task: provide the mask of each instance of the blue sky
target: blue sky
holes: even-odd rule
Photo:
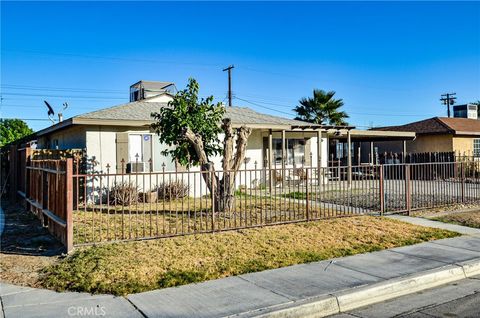
[[[234,63],[233,77],[234,105],[251,107],[262,112],[293,118],[292,109],[300,98],[311,95],[313,88],[335,90],[345,103],[345,109],[351,116],[349,122],[360,127],[400,124],[429,117],[446,115],[446,108],[439,103],[441,93],[456,91],[459,104],[480,99],[480,2],[409,2],[299,3],[277,2],[254,3],[250,2],[207,3],[119,2],[1,2],[1,116],[44,120],[28,120],[34,130],[48,126],[43,99],[47,100],[58,109],[65,100],[71,106],[65,113],[66,117],[128,101],[128,86],[141,79],[175,82],[182,89],[190,76],[200,81],[202,95],[213,94],[219,102],[226,99],[227,77],[221,68]]]

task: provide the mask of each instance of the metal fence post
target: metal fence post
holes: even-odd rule
[[[406,205],[407,215],[410,215],[411,209],[412,197],[411,193],[410,176],[410,165],[406,164],[405,167],[405,203]]]
[[[379,186],[380,204],[380,214],[383,215],[385,211],[385,203],[384,198],[385,200],[384,187],[384,166],[382,165],[380,165],[379,170]]]
[[[209,173],[211,173],[211,197],[212,215],[212,232],[216,231],[215,230],[215,191],[216,193],[214,178],[215,180],[215,173],[213,170]],[[218,189],[217,190],[218,192]]]
[[[465,167],[464,162],[461,162],[460,165],[461,173],[460,171],[461,179],[461,202],[464,203],[465,203]]]
[[[73,159],[69,157],[66,161],[66,171],[65,175],[66,189],[65,193],[66,197],[65,218],[66,216],[66,240],[65,244],[67,249],[67,253],[73,251]]]
[[[306,168],[306,181],[305,179],[306,185],[306,192],[305,190],[306,196],[306,207],[305,205],[306,213],[306,218],[308,222],[310,220],[309,205],[309,193],[308,189],[309,179],[308,174],[309,176],[309,170],[310,169]]]

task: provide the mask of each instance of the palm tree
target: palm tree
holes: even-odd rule
[[[331,91],[327,92],[323,90],[314,89],[313,94],[313,98],[304,98],[300,99],[299,104],[294,110],[298,115],[295,119],[313,123],[316,124],[343,125],[347,125],[345,119],[349,117],[346,112],[339,110],[344,104],[342,99],[334,99],[335,91]]]

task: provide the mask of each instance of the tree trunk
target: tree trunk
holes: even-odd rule
[[[248,137],[251,133],[251,129],[243,126],[237,130],[236,134],[234,133],[230,119],[224,119],[222,126],[225,133],[224,146],[223,171],[223,176],[221,181],[215,171],[213,162],[209,162],[205,153],[203,141],[200,136],[195,134],[188,128],[184,130],[184,136],[194,147],[200,159],[202,175],[205,182],[212,196],[213,203],[215,208],[213,212],[233,212],[235,204],[235,182],[237,173],[241,165],[244,161]],[[235,135],[237,136],[235,154],[234,153],[233,146]]]

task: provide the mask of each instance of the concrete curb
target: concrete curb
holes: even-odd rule
[[[402,277],[391,279],[373,284],[350,289],[335,293],[305,300],[292,302],[284,305],[267,308],[259,311],[247,313],[245,316],[252,317],[272,318],[301,317],[323,317],[352,310],[361,307],[424,290],[480,274],[480,258],[452,265],[447,265],[440,268],[425,271]]]

